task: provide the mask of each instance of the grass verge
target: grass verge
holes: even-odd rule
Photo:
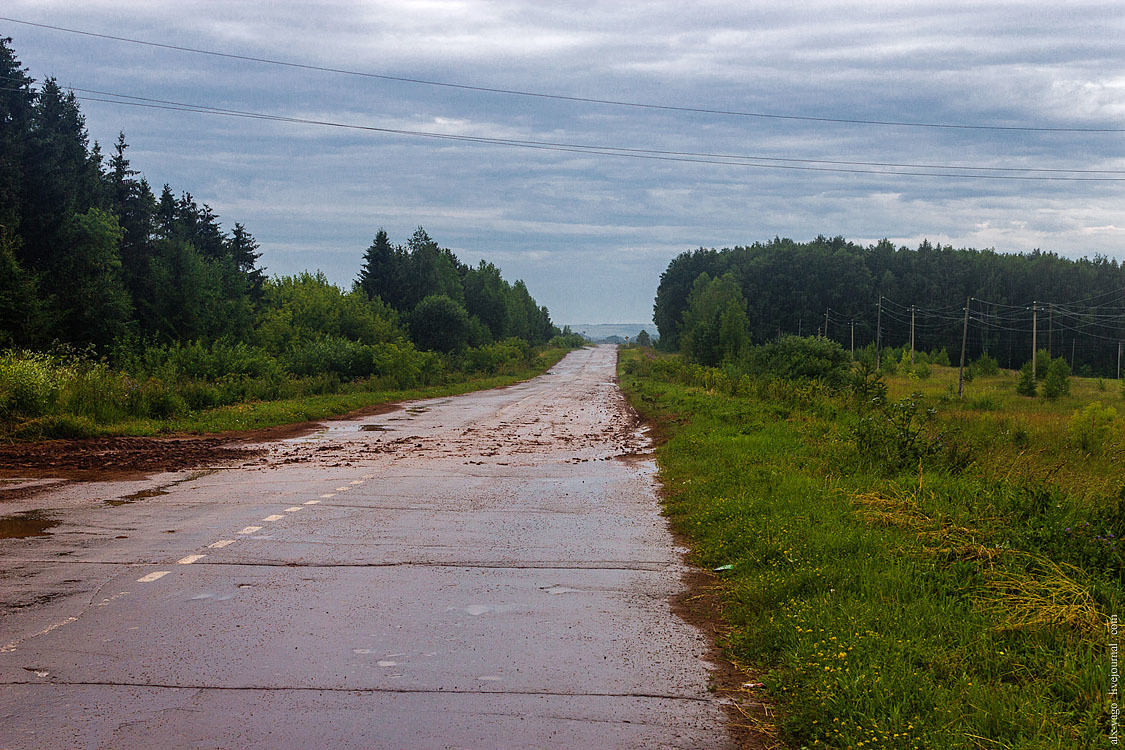
[[[732,659],[761,681],[781,712],[779,735],[793,747],[986,748],[1082,748],[1107,746],[1112,728],[1108,621],[1125,599],[1120,548],[1125,487],[1112,462],[1093,461],[1105,473],[1098,488],[1116,488],[1117,494],[1074,491],[1054,480],[1056,463],[1081,464],[1087,455],[1067,445],[1044,420],[1041,434],[1022,435],[1024,455],[1034,472],[1000,475],[989,451],[1012,437],[993,423],[982,428],[960,407],[924,428],[921,439],[957,445],[941,458],[893,469],[874,461],[856,438],[882,428],[883,413],[862,413],[849,398],[802,384],[763,384],[751,395],[737,395],[683,381],[675,361],[628,349],[619,360],[620,381],[632,404],[668,437],[657,452],[669,521],[690,540],[696,564],[722,571],[722,615],[729,629],[723,645]]]
[[[392,402],[447,396],[511,385],[541,374],[562,359],[570,349],[550,348],[538,352],[534,363],[509,374],[470,377],[450,383],[408,389],[358,390],[265,401],[250,401],[216,408],[193,411],[183,416],[162,419],[152,418],[123,419],[104,425],[81,416],[51,415],[14,424],[6,437],[18,440],[112,436],[151,436],[177,433],[200,434],[255,430],[282,425],[335,417],[365,408]]]

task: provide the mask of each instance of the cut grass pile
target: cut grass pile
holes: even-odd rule
[[[930,381],[891,380],[891,399],[922,389],[932,394],[918,402],[938,412],[882,410],[808,384],[761,383],[724,387],[724,373],[680,366],[677,359],[624,349],[619,367],[621,382],[633,404],[668,436],[657,452],[669,520],[690,539],[693,561],[710,569],[733,566],[720,574],[727,652],[755,681],[761,678],[780,711],[776,732],[791,747],[988,748],[1078,748],[1107,746],[1110,732],[1108,621],[1123,601],[1123,557],[1116,540],[1125,529],[1125,483],[1117,461],[1125,439],[1120,418],[1097,454],[1081,450],[1068,435],[1068,421],[1092,396],[1078,379],[1068,401],[1016,400],[1001,381],[974,380],[970,393],[991,387],[998,407],[983,413],[959,402],[939,403],[946,389],[939,373]],[[904,429],[919,440],[908,461],[897,463],[871,448],[870,441],[901,442]],[[1090,386],[1107,404],[1122,397]]]

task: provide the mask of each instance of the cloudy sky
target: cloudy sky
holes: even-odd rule
[[[886,237],[911,246],[922,240],[1014,252],[1039,248],[1072,257],[1101,254],[1125,261],[1125,17],[1119,2],[667,2],[476,2],[468,0],[153,3],[146,0],[5,0],[0,15],[21,21],[316,67],[468,86],[779,117],[625,106],[453,88],[198,54],[62,32],[0,19],[0,27],[33,77],[82,89],[370,128],[665,153],[552,150],[367,130],[82,101],[90,135],[107,149],[124,129],[133,161],[158,191],[164,182],[214,207],[228,228],[242,221],[263,245],[263,262],[274,275],[321,268],[336,283],[350,284],[378,227],[401,243],[419,225],[470,264],[484,257],[521,279],[559,323],[647,321],[660,272],[682,250],[745,244],[778,236],[806,240],[821,234],[867,243]],[[855,120],[985,127],[920,127],[825,120]]]

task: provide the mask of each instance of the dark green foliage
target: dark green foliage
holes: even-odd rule
[[[1032,371],[1032,366],[1029,361],[1021,367],[1016,387],[1017,394],[1028,397],[1033,397],[1037,395],[1037,383]]]
[[[746,315],[746,303],[732,273],[713,279],[704,272],[696,280],[688,299],[688,307],[685,311],[681,337],[681,347],[686,356],[694,362],[709,366],[738,361],[749,346],[748,321]]]
[[[972,362],[970,366],[973,372],[974,376],[980,376],[982,377],[995,375],[999,373],[999,366],[997,361],[986,353],[982,353],[977,359]]]
[[[643,347],[650,347],[652,344],[651,338],[646,330],[642,329],[638,334],[635,341],[636,345]]]
[[[1063,358],[1055,358],[1050,362],[1043,383],[1043,397],[1053,399],[1070,394],[1070,367]]]
[[[424,298],[411,313],[410,320],[411,339],[422,349],[444,352],[455,351],[467,346],[470,327],[468,315],[463,305],[445,295],[435,294]]]
[[[784,336],[780,341],[766,344],[752,349],[747,357],[748,369],[754,374],[788,380],[818,380],[833,386],[843,385],[848,376],[851,366],[850,355],[837,343],[821,337]],[[873,376],[870,381],[874,387],[878,380]]]
[[[1004,367],[1017,368],[1031,350],[1030,310],[1026,326],[982,326],[976,316],[989,320],[1000,313],[979,300],[988,300],[1004,305],[1021,306],[1033,299],[1052,299],[1060,302],[1098,297],[1112,299],[1125,285],[1125,266],[1103,257],[1073,260],[1038,251],[1021,254],[1004,254],[989,250],[960,249],[923,242],[914,250],[884,241],[864,247],[840,238],[820,237],[805,243],[783,238],[720,250],[702,249],[677,255],[662,275],[655,299],[653,317],[660,335],[660,348],[682,352],[685,317],[694,283],[703,272],[713,279],[731,272],[747,303],[750,338],[755,341],[774,339],[780,334],[815,334],[824,324],[826,308],[832,311],[827,337],[850,345],[850,328],[835,321],[854,320],[857,349],[875,341],[878,299],[883,296],[882,345],[899,345],[909,339],[909,305],[935,310],[948,309],[952,301],[975,297],[967,354],[970,362],[986,350]],[[926,347],[960,353],[963,323],[959,315],[948,315],[936,322],[932,316],[923,329]],[[1094,372],[1116,372],[1116,347],[1108,345],[1085,353]],[[1115,338],[1118,332],[1108,326],[1089,333]],[[1042,311],[1039,316],[1040,343],[1049,326]],[[932,364],[946,365],[948,355],[930,360]]]

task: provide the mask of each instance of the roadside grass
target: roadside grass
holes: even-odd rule
[[[367,407],[394,402],[457,395],[473,391],[507,386],[539,375],[561,360],[571,350],[560,348],[547,348],[536,352],[534,363],[502,375],[455,375],[453,382],[407,389],[371,387],[372,383],[362,381],[341,385],[340,392],[267,400],[253,400],[215,408],[194,410],[183,415],[164,418],[130,418],[114,414],[106,421],[99,421],[82,414],[48,415],[11,424],[0,436],[10,440],[30,440],[65,437],[70,438],[109,436],[151,436],[177,433],[198,434],[253,430],[338,416]]]
[[[1125,594],[1122,553],[1115,540],[1125,528],[1125,485],[1115,458],[1078,451],[1066,437],[1068,416],[1094,396],[1078,383],[1066,403],[1027,399],[1010,407],[1002,381],[974,380],[974,392],[995,386],[999,409],[984,412],[948,402],[924,429],[923,439],[952,447],[899,470],[871,462],[857,441],[859,420],[881,414],[864,412],[848,397],[797,385],[723,386],[721,372],[711,370],[707,387],[699,387],[672,358],[631,350],[620,353],[619,378],[633,405],[668,436],[657,452],[669,520],[691,542],[693,562],[722,572],[723,615],[729,628],[724,645],[732,659],[762,682],[780,710],[779,733],[792,747],[987,748],[1086,748],[1109,743],[1109,616],[1118,613]],[[891,379],[892,398],[923,389],[937,405],[945,386],[936,372],[934,382]],[[1011,448],[1013,428],[1028,431]],[[1110,455],[1124,442],[1119,425]]]

